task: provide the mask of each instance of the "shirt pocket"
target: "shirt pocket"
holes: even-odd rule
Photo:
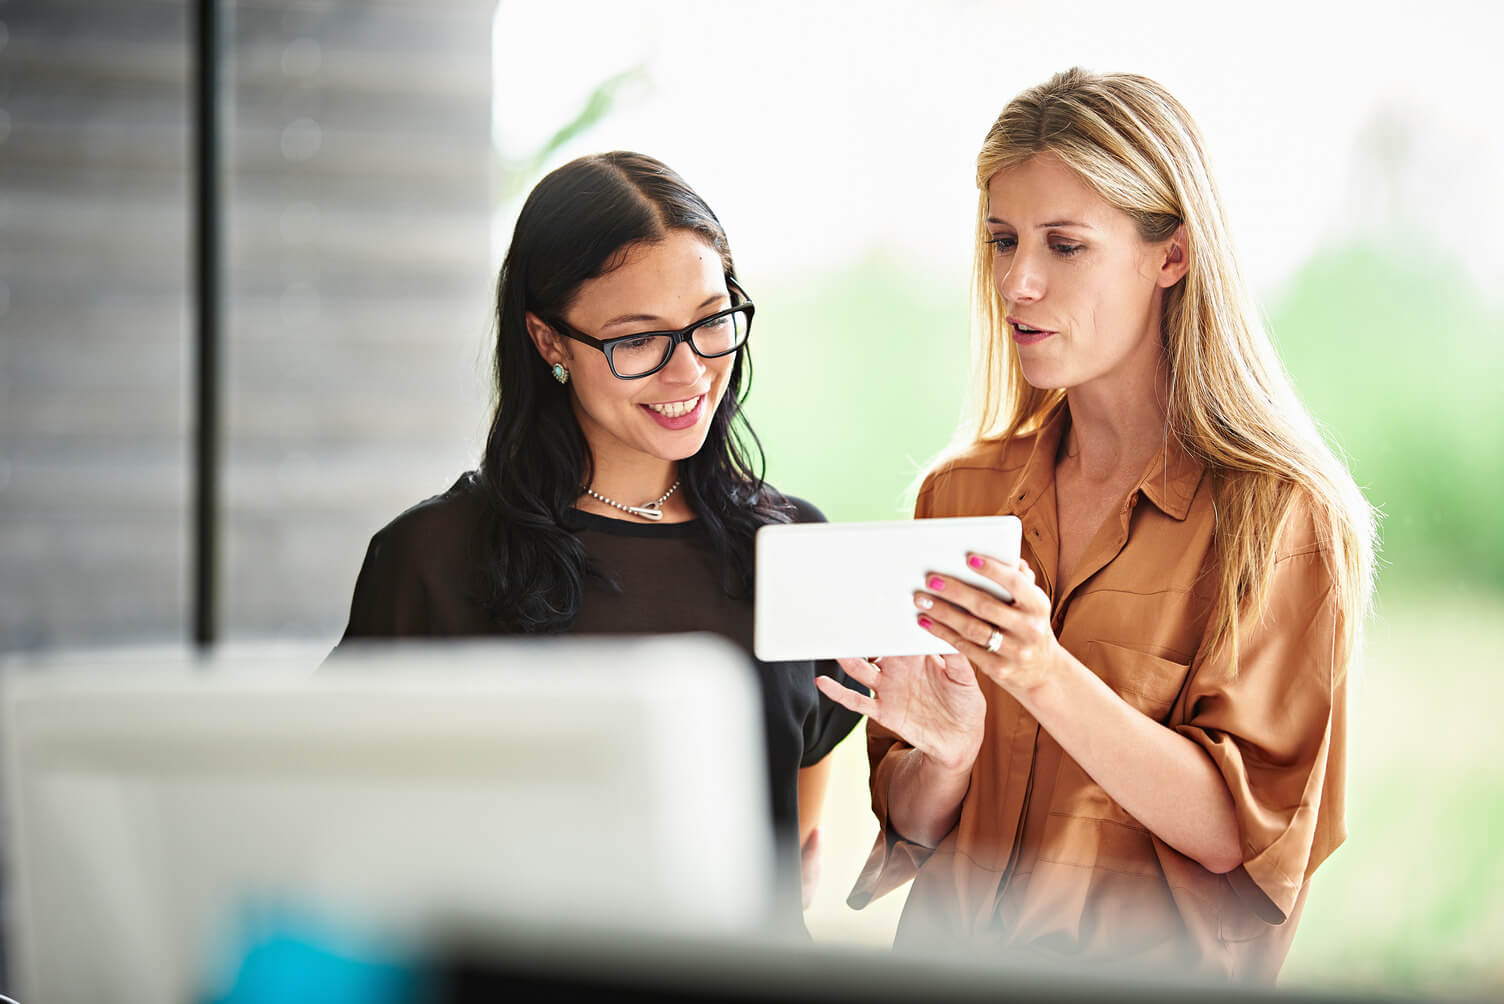
[[[1141,651],[1106,642],[1091,641],[1085,646],[1082,661],[1124,700],[1139,712],[1161,723],[1165,723],[1188,674],[1189,666]],[[1109,822],[1140,831],[1143,845],[1129,855],[1152,863],[1153,856],[1146,829],[1107,794],[1074,759],[1062,751],[1052,808],[1055,816]]]
[[[1129,704],[1150,718],[1163,724],[1167,722],[1169,713],[1185,682],[1189,669],[1188,665],[1123,646],[1098,640],[1090,640],[1086,644],[1082,662]]]

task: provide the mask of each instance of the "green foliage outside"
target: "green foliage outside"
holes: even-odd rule
[[[1382,583],[1429,581],[1460,582],[1492,590],[1504,590],[1504,523],[1496,515],[1504,493],[1504,310],[1488,304],[1454,263],[1419,265],[1372,248],[1350,247],[1323,252],[1297,275],[1270,316],[1279,349],[1307,402],[1348,457],[1359,484],[1384,514]]]
[[[594,87],[574,116],[534,150],[522,152],[498,148],[493,151],[493,190],[500,203],[522,198],[544,174],[543,167],[553,155],[569,143],[589,132],[592,128],[611,114],[633,87],[646,85],[648,76],[646,67],[640,64],[628,68],[607,78]]]
[[[747,278],[758,310],[752,335],[753,379],[746,409],[766,453],[768,479],[783,491],[804,497],[838,521],[908,518],[917,478],[952,437],[968,387],[967,289],[965,279],[950,284],[916,273],[889,259],[875,258],[836,271],[766,288]]]
[[[1504,940],[1504,858],[1497,851],[1504,824],[1504,734],[1497,726],[1497,710],[1504,702],[1504,677],[1498,673],[1498,653],[1504,649],[1504,595],[1473,590],[1386,588],[1371,626],[1363,663],[1352,687],[1348,760],[1347,840],[1316,873],[1304,917],[1281,979],[1285,984],[1432,993],[1460,992],[1496,999],[1504,992],[1504,969],[1497,948]]]

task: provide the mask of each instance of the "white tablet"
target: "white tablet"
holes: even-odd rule
[[[954,652],[953,648],[918,626],[913,594],[931,571],[953,576],[1000,594],[1002,588],[968,568],[964,561],[969,550],[1016,564],[1021,542],[1021,523],[1015,516],[994,516],[852,523],[812,523],[763,526],[756,535],[755,650],[758,658],[767,661]]]

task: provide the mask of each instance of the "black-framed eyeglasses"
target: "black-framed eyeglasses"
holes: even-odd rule
[[[728,278],[728,284],[735,302],[733,306],[710,315],[676,331],[658,331],[637,333],[603,340],[582,333],[560,320],[548,320],[549,325],[560,334],[598,349],[605,355],[613,375],[620,379],[637,379],[649,376],[666,366],[680,342],[688,342],[692,351],[701,358],[715,358],[735,352],[745,344],[749,336],[755,306],[736,282]]]

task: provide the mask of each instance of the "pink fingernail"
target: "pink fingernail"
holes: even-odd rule
[[[983,559],[979,556],[974,555],[967,558],[967,564],[974,569],[980,569],[983,567],[984,563]]]
[[[928,588],[937,591],[942,591],[944,588],[944,584],[943,580],[936,576],[931,576],[927,583]]]
[[[920,616],[918,622],[921,627],[925,629],[929,629],[933,623],[928,617]]]

